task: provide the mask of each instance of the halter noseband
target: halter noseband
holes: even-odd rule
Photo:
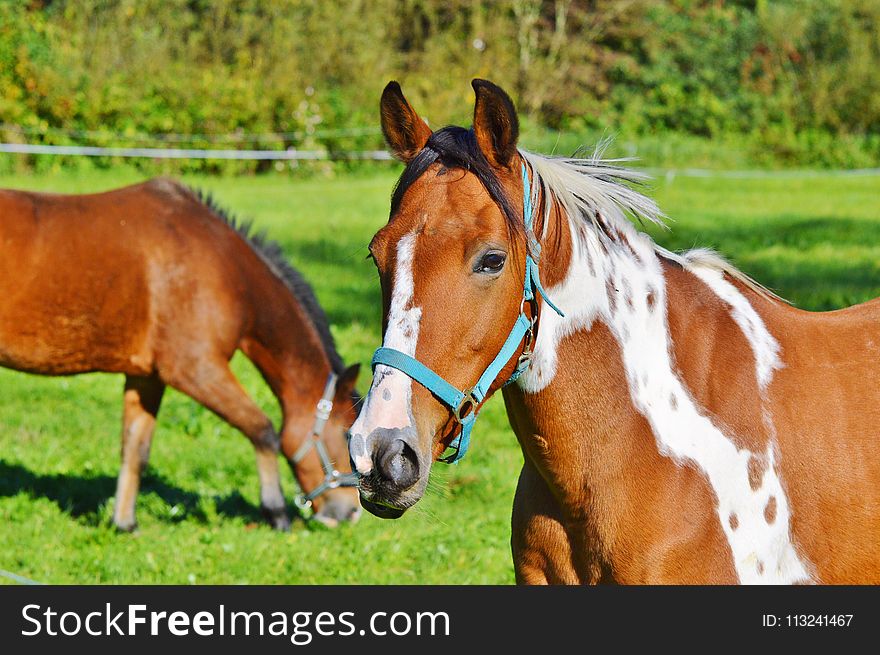
[[[340,487],[355,487],[358,483],[358,476],[354,473],[341,473],[335,468],[323,442],[322,435],[323,431],[332,411],[337,379],[337,374],[330,372],[322,397],[317,403],[314,423],[310,432],[303,443],[289,460],[296,466],[308,453],[313,448],[317,451],[324,473],[324,480],[314,489],[307,493],[299,493],[294,498],[294,504],[303,515],[311,509],[313,501],[318,497],[328,491]]]
[[[371,364],[373,369],[378,365],[385,365],[401,371],[427,389],[451,410],[454,420],[461,425],[461,432],[449,445],[455,452],[439,460],[448,463],[455,463],[464,457],[469,447],[470,435],[477,416],[477,409],[502,370],[523,341],[522,349],[515,371],[503,385],[509,384],[517,379],[530,363],[537,312],[536,294],[540,294],[546,303],[560,316],[564,316],[563,312],[549,300],[541,284],[536,260],[540,252],[540,246],[533,234],[533,206],[527,167],[522,163],[523,195],[523,217],[528,241],[526,251],[525,275],[520,313],[500,350],[472,388],[463,391],[452,385],[413,357],[395,349],[380,347],[374,353]],[[527,317],[524,310],[527,302],[533,305],[532,318]]]

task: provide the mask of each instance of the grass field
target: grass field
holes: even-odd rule
[[[256,475],[251,447],[244,437],[187,398],[173,391],[166,394],[138,507],[139,531],[130,535],[115,534],[110,521],[118,463],[122,377],[97,374],[52,380],[0,369],[0,568],[48,583],[513,583],[509,546],[509,514],[521,457],[498,398],[489,403],[477,428],[468,458],[454,467],[437,466],[430,494],[399,522],[385,522],[366,515],[359,524],[332,531],[296,524],[289,534],[278,534],[260,524]],[[802,308],[832,309],[880,295],[880,177],[813,176],[793,179],[660,179],[651,191],[672,220],[670,233],[654,230],[656,238],[670,249],[711,246]],[[281,243],[312,284],[332,323],[339,348],[346,360],[367,363],[380,334],[379,295],[375,273],[365,257],[369,237],[385,221],[394,172],[298,182],[281,177],[187,179],[191,183],[210,190],[234,212],[251,217]],[[102,190],[139,180],[135,172],[0,177],[0,186],[74,192]],[[248,362],[237,356],[234,368],[259,403],[278,416],[272,397]],[[365,372],[359,386],[366,391],[370,375]],[[286,475],[288,497],[294,482]]]

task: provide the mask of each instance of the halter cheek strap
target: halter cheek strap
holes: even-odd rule
[[[471,432],[477,416],[477,409],[502,370],[522,345],[522,349],[516,368],[504,385],[514,382],[528,366],[532,354],[531,349],[537,312],[536,294],[540,294],[544,301],[560,316],[564,316],[561,310],[549,300],[541,284],[536,258],[540,250],[532,229],[534,209],[527,168],[522,164],[524,220],[528,242],[525,266],[525,275],[520,313],[499,352],[471,389],[460,390],[413,357],[395,349],[380,347],[374,353],[371,364],[373,369],[378,365],[388,366],[404,373],[427,389],[451,410],[453,417],[462,429],[449,446],[455,451],[439,461],[455,463],[464,457],[468,450]],[[532,320],[525,313],[525,303],[533,304]]]
[[[314,448],[319,458],[324,474],[324,480],[316,487],[309,492],[297,494],[294,498],[294,504],[303,516],[312,506],[312,502],[318,497],[328,491],[339,487],[357,487],[358,477],[355,473],[341,473],[335,467],[324,444],[322,435],[326,424],[331,415],[336,388],[337,377],[335,373],[331,372],[326,383],[322,397],[317,403],[313,427],[301,446],[297,450],[290,459],[291,463],[295,466]]]

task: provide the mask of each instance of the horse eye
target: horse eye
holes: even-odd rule
[[[476,272],[491,273],[496,273],[500,271],[504,265],[506,258],[505,254],[500,252],[487,252],[480,260],[476,268]]]

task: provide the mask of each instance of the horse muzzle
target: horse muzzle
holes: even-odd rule
[[[357,434],[352,436],[350,444],[352,467],[360,477],[358,486],[362,506],[371,513],[381,518],[398,518],[421,497],[426,485],[427,472],[431,465],[423,466],[417,447],[417,436],[414,427],[402,428],[376,428],[365,438]]]

